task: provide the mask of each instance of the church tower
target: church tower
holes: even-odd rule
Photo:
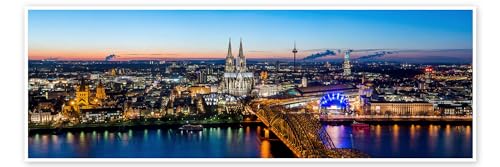
[[[226,57],[225,66],[225,72],[234,72],[235,69],[234,64],[234,58],[232,54],[231,45],[231,39],[229,39],[229,43],[228,52]]]
[[[246,70],[246,59],[243,53],[243,49],[242,40],[240,39],[239,53],[237,59],[236,58],[237,67],[237,71],[240,72],[246,72],[247,68]]]
[[[100,80],[98,86],[97,84],[96,93],[96,98],[102,100],[106,98],[106,95],[104,86],[102,82]]]
[[[90,93],[88,85],[87,86],[84,79],[82,76],[79,87],[76,92],[76,101],[77,105],[89,106],[89,97]]]

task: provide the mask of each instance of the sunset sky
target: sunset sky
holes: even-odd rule
[[[464,61],[472,61],[473,35],[473,18],[471,10],[425,11],[385,10],[381,11],[343,10],[328,11],[312,10],[206,10],[200,11],[182,10],[30,10],[28,17],[28,55],[31,60],[51,58],[62,60],[102,60],[111,53],[118,55],[117,60],[158,59],[220,59],[226,56],[228,39],[232,37],[233,54],[237,54],[239,40],[242,38],[246,55],[248,59],[290,59],[294,41],[297,41],[298,57],[301,58],[323,50],[343,48],[355,49],[386,49],[403,50],[400,52],[386,57],[388,58],[415,60],[423,59],[441,61],[455,60]],[[353,58],[371,53],[353,53]],[[339,58],[337,55],[330,58]]]

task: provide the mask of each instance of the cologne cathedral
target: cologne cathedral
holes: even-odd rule
[[[220,84],[220,92],[230,94],[236,96],[245,96],[249,95],[253,87],[254,83],[254,75],[252,72],[248,72],[246,65],[246,59],[243,53],[242,41],[240,39],[239,55],[235,58],[232,54],[231,46],[231,42],[229,39],[229,43],[228,52],[225,61],[225,71],[222,80]]]

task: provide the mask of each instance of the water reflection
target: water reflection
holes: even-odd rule
[[[413,124],[411,124],[410,129],[410,142],[409,140],[410,148],[411,150],[415,150],[416,149],[415,145],[416,147],[415,141],[416,143],[416,136],[415,136],[417,132],[416,131],[416,126]]]
[[[394,153],[398,153],[399,151],[399,140],[400,142],[399,136],[400,130],[398,125],[396,124],[395,123],[392,127],[391,132],[392,130],[392,145],[391,143],[392,148],[392,152]]]
[[[436,151],[437,147],[438,132],[439,128],[438,125],[436,125],[430,124],[428,127],[428,149],[433,152]]]
[[[245,138],[245,141],[247,142],[252,139],[250,137],[251,130],[250,132],[250,127],[248,126],[246,127],[245,128],[245,136],[244,134]]]
[[[466,136],[471,136],[471,126],[468,125],[464,128],[466,128],[465,131]]]
[[[74,135],[70,132],[68,132],[66,136],[66,140],[67,138],[66,142],[70,144],[74,141]]]
[[[326,128],[328,133],[336,146],[340,148],[355,148],[367,153],[372,157],[404,157],[408,158],[415,157],[426,157],[430,158],[437,157],[472,157],[472,131],[470,125],[407,125],[395,124],[393,125],[371,125],[367,133],[363,131],[355,130],[348,126],[327,126]],[[351,138],[346,135],[353,134]]]
[[[260,157],[263,158],[269,158],[273,157],[271,155],[271,145],[269,141],[268,140],[264,140],[262,141],[261,142],[261,148],[260,146],[261,153]]]
[[[92,140],[97,140],[97,135],[96,131],[93,131],[92,134]]]
[[[202,131],[185,133],[176,129],[151,129],[129,130],[124,132],[108,131],[93,131],[87,132],[81,131],[64,133],[55,135],[49,134],[34,134],[29,136],[29,157],[90,157],[113,158],[120,157],[155,158],[168,157],[175,158],[190,157],[194,158],[211,157],[217,158],[234,157],[261,157],[265,158],[274,157],[287,157],[291,155],[281,154],[286,148],[280,141],[264,140],[258,136],[263,136],[263,127],[257,126],[246,126],[242,127],[226,127],[206,128]],[[367,153],[374,157],[472,157],[472,127],[468,125],[399,125],[371,125],[368,129],[355,130],[349,125],[325,127],[335,145],[340,148],[355,148]]]
[[[375,142],[379,143],[382,142],[382,129],[381,125],[376,125],[375,128],[375,134],[376,138]],[[375,146],[377,150],[381,150],[381,145],[375,145]]]

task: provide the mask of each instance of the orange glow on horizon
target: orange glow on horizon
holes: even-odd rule
[[[29,60],[42,60],[50,58],[60,60],[104,60],[106,56],[113,54],[118,55],[112,60],[117,61],[142,60],[183,60],[196,59],[200,60],[219,59],[225,59],[227,52],[226,50],[213,50],[204,52],[202,51],[197,52],[180,50],[176,51],[169,51],[169,52],[154,50],[154,51],[142,49],[125,49],[116,52],[88,49],[73,49],[75,50],[61,49],[56,50],[52,49],[30,48],[28,51],[28,56]],[[293,59],[293,55],[290,50],[268,51],[256,51],[248,50],[244,52],[246,59],[258,59],[263,60],[267,59],[271,60],[276,59]],[[414,52],[406,52],[396,53],[384,56],[383,59],[420,58],[424,53],[428,56],[424,58],[431,58],[437,54],[429,51],[421,53],[417,51]],[[297,58],[301,62],[303,58],[320,51],[313,51],[307,50],[299,51]],[[318,58],[314,60],[342,60],[344,56],[338,55],[334,56],[327,56]],[[359,57],[371,53],[363,53],[352,53],[350,58],[355,59]],[[237,52],[233,50],[233,56],[237,56]]]

